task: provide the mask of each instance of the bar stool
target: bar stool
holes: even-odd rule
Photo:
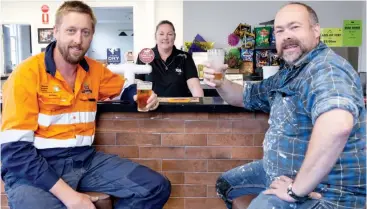
[[[86,194],[92,197],[98,197],[98,201],[94,202],[95,207],[98,209],[113,209],[113,203],[112,199],[110,195],[104,193],[94,192],[84,192],[84,194]]]
[[[255,195],[248,195],[240,197],[239,197],[233,200],[232,207],[233,205],[233,209],[244,209],[248,208],[248,207],[253,199],[257,196]]]

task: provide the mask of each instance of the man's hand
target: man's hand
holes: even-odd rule
[[[67,208],[68,209],[96,209],[96,208],[93,203],[94,202],[98,201],[98,197],[92,197],[88,195],[76,192],[74,195],[70,196],[70,199],[68,200],[64,203]]]
[[[66,183],[60,178],[56,183],[50,190],[50,192],[58,198],[67,208],[68,209],[96,209],[93,203],[92,202],[98,201],[98,197],[93,197],[93,198],[85,194],[84,194],[77,192]]]
[[[271,195],[269,194],[275,195],[279,198],[285,201],[290,202],[295,202],[295,199],[288,195],[287,190],[288,186],[294,181],[292,179],[285,176],[281,176],[276,178],[270,186],[270,189],[268,189],[262,193],[266,194]],[[322,197],[320,193],[312,192],[307,196],[312,199],[319,199]]]
[[[153,90],[152,93],[150,97],[149,97],[147,101],[147,105],[146,107],[150,110],[154,110],[158,108],[159,104],[158,98],[156,94],[155,94]],[[137,95],[134,95],[134,101],[138,100],[137,99]]]
[[[204,69],[204,82],[208,85],[215,88],[220,87],[223,83],[224,79],[220,80],[216,80],[214,79],[215,75],[214,74],[218,73],[218,70],[212,69],[210,65],[211,64],[207,64]],[[224,74],[228,67],[226,64],[223,64],[220,70]]]

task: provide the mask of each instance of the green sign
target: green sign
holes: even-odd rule
[[[322,41],[327,45],[330,47],[342,47],[343,43],[343,37],[342,28],[322,28],[321,31],[321,41]]]
[[[343,31],[343,44],[344,46],[357,47],[361,46],[362,42],[362,21],[360,20],[344,20]]]

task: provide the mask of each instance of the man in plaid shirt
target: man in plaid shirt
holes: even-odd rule
[[[247,164],[228,171],[221,175],[217,181],[217,191],[219,195],[225,202],[228,208],[232,208],[232,200],[240,196],[251,194],[259,194],[250,204],[249,209],[286,209],[290,208],[305,209],[326,209],[366,208],[366,115],[361,83],[357,73],[350,64],[320,41],[320,28],[317,16],[313,9],[302,3],[290,3],[280,9],[275,18],[274,30],[277,50],[284,63],[277,74],[256,84],[247,84],[243,87],[224,79],[223,81],[214,80],[214,70],[207,66],[204,77],[207,84],[216,88],[218,92],[229,104],[243,107],[250,110],[264,111],[270,113],[268,130],[263,143],[264,155],[262,160]]]

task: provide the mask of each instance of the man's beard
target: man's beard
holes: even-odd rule
[[[79,63],[84,57],[85,53],[86,55],[86,50],[83,50],[83,49],[80,45],[68,46],[65,48],[64,48],[59,45],[58,44],[58,49],[60,53],[66,62],[67,62],[74,65]],[[76,57],[72,56],[70,52],[69,51],[70,48],[74,48],[72,47],[77,47],[82,50],[81,54],[80,55]]]
[[[279,53],[279,57],[280,57],[287,63],[292,65],[302,57],[309,51],[299,40],[295,39],[287,39],[282,43],[281,48]],[[292,51],[284,53],[284,50],[288,47],[289,47],[292,46],[299,47],[300,49],[301,50]]]

